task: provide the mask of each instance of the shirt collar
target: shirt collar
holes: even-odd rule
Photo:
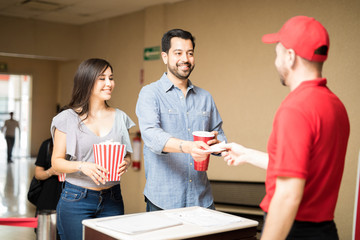
[[[175,88],[175,86],[167,76],[167,73],[165,72],[160,79],[160,82],[161,80],[163,90],[166,92],[170,91],[174,86]],[[187,91],[194,90],[192,91],[196,92],[194,86],[190,80],[189,78],[188,82],[188,86]]]
[[[317,78],[317,79],[305,81],[304,81],[297,87],[299,87],[303,88],[301,87],[314,86],[326,86],[327,82],[326,78]]]

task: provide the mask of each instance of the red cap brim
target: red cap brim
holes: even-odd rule
[[[262,40],[262,42],[267,43],[275,43],[280,42],[280,34],[276,33],[271,33],[273,34],[267,34],[263,35]]]

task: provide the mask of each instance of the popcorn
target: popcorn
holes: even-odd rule
[[[58,175],[58,181],[60,182],[64,182],[65,181],[66,173],[62,173]]]
[[[117,172],[119,168],[119,166],[122,162],[126,152],[126,146],[118,142],[108,141],[107,141],[97,144],[93,144],[95,163],[106,168],[109,172],[109,174],[107,178],[107,181],[120,181],[120,176]]]

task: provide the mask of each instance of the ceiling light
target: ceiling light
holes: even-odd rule
[[[57,3],[45,1],[39,0],[26,0],[22,2],[21,5],[32,10],[41,11],[51,11],[58,10],[66,6],[62,5],[61,5]]]

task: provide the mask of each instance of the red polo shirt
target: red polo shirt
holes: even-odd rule
[[[276,187],[276,177],[291,177],[305,179],[306,181],[303,197],[295,219],[301,221],[321,222],[333,219],[344,167],[344,163],[350,129],[348,117],[345,107],[335,94],[326,87],[326,79],[317,79],[303,82],[286,97],[277,112],[273,124],[273,129],[268,144],[269,161],[266,179],[266,195],[260,205],[263,210],[267,212]]]

